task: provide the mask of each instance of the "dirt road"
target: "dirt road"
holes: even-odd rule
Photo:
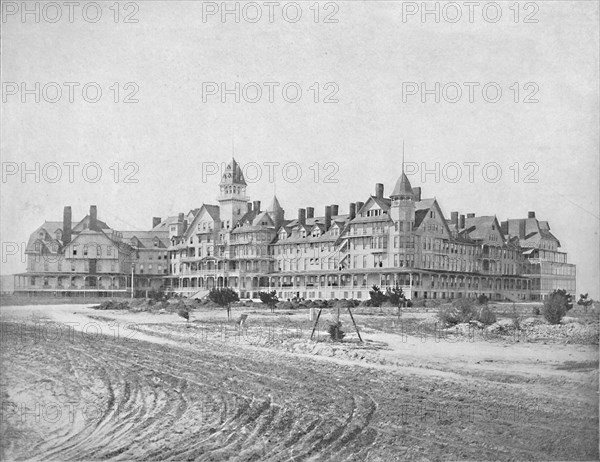
[[[439,355],[430,364],[426,355],[420,357],[421,364],[405,368],[389,362],[395,348],[383,350],[384,364],[355,359],[297,354],[275,348],[219,339],[185,340],[185,327],[171,316],[137,317],[140,325],[148,324],[145,336],[137,332],[133,339],[124,330],[115,335],[116,327],[94,317],[99,313],[82,307],[22,307],[2,312],[2,444],[3,458],[69,460],[111,459],[122,460],[433,460],[598,460],[598,406],[597,351],[567,344],[573,367],[560,368],[546,364],[549,373],[527,374],[520,354],[514,360],[516,369],[492,367],[486,369],[441,367]],[[52,323],[85,319],[99,323],[100,332],[81,333],[81,325],[70,331],[48,329],[41,335],[35,329],[36,313]],[[123,314],[101,313],[119,321],[123,327]],[[159,334],[172,329],[182,336]]]

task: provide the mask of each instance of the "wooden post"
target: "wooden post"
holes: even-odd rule
[[[361,336],[356,324],[352,313],[350,307],[347,308],[353,323],[356,331],[358,335],[360,342],[363,343]]]
[[[312,340],[318,322],[322,311],[322,309],[320,309],[314,324],[310,339]]]

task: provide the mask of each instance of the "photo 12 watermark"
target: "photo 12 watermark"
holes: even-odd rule
[[[1,15],[3,24],[18,23],[28,23],[32,24],[41,23],[57,24],[82,23],[94,24],[105,21],[116,23],[131,24],[139,23],[140,2],[126,1],[110,1],[90,2],[68,1],[1,1]]]
[[[272,103],[297,103],[302,100],[310,102],[330,104],[339,102],[338,95],[340,88],[336,82],[327,82],[323,83],[315,82],[308,84],[303,84],[296,82],[279,82],[275,81],[261,82],[211,82],[201,82],[202,103],[214,102],[227,103],[248,103],[253,104],[261,102]]]
[[[401,15],[402,23],[417,22],[425,24],[436,24],[479,23],[496,24],[502,22],[528,24],[538,24],[540,7],[537,2],[525,1],[505,1],[493,2],[465,1],[461,2],[449,1],[423,1],[419,2],[411,1],[401,1]]]
[[[51,184],[62,183],[98,183],[104,178],[105,182],[129,184],[135,184],[139,183],[138,175],[140,170],[139,163],[117,161],[103,167],[99,162],[89,162],[83,163],[75,161],[51,162],[26,162],[6,161],[1,164],[3,184],[32,183],[47,183]]]
[[[289,2],[267,1],[258,2],[254,1],[223,1],[219,2],[209,1],[202,1],[201,6],[202,23],[217,23],[254,24],[259,23],[263,24],[284,23],[295,24],[303,21],[318,24],[335,24],[340,22],[339,17],[340,3],[331,1],[311,1]]]
[[[113,82],[106,84],[101,84],[97,82],[78,82],[74,81],[64,82],[18,82],[4,81],[2,85],[2,103],[48,103],[52,104],[61,103],[76,103],[83,102],[93,104],[103,101],[131,104],[139,102],[138,95],[140,88],[136,82]]]
[[[339,183],[337,176],[340,170],[339,164],[332,162],[315,162],[309,165],[303,165],[297,162],[292,161],[283,163],[274,161],[255,162],[251,161],[243,164],[239,164],[244,179],[247,183],[254,184],[265,180],[270,184],[281,181],[287,183],[297,183],[304,178],[315,183]],[[224,178],[224,175],[232,174],[228,169],[228,164],[215,162],[202,162],[201,167],[201,181],[204,183],[218,179]]]
[[[473,184],[479,182],[498,183],[505,175],[515,183],[539,183],[539,165],[535,162],[514,162],[503,167],[500,163],[494,161],[483,163],[476,161],[468,161],[464,162],[436,162],[432,164],[425,162],[404,162],[404,171],[408,177],[416,176],[424,184],[428,182],[439,183],[454,183],[465,182]]]
[[[484,102],[494,104],[504,100],[510,101],[516,104],[521,103],[532,104],[540,102],[539,98],[540,86],[535,82],[514,82],[508,85],[492,81],[482,82],[471,81],[467,82],[426,82],[406,81],[401,84],[402,103],[417,102],[424,103],[467,103],[471,104]]]

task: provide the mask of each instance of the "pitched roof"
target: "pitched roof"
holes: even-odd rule
[[[405,196],[413,196],[412,187],[408,178],[403,171],[401,175],[398,179],[396,183],[393,191],[390,197]]]
[[[493,226],[495,225],[494,231],[503,234],[496,217],[494,216],[480,216],[476,217],[470,217],[465,219],[465,227],[459,230],[461,232],[465,231],[471,239],[478,240],[484,240],[488,237]]]
[[[247,185],[243,176],[242,169],[233,157],[232,160],[227,166],[222,176],[221,180],[221,184],[228,184]]]
[[[169,247],[169,235],[167,231],[156,231],[152,230],[150,231],[121,231],[123,241],[130,241],[134,238],[138,241],[140,246],[144,248],[154,248],[155,239],[159,239],[158,240],[162,247]]]
[[[263,211],[258,213],[258,214],[254,219],[252,223],[253,226],[273,226],[273,222],[270,216],[267,211]],[[262,225],[263,221],[267,223],[267,225]]]
[[[196,216],[203,207],[215,222],[220,220],[220,207],[217,205],[203,204],[203,206],[199,209],[195,209],[199,211],[197,212]]]
[[[268,212],[274,212],[281,211],[283,210],[276,196],[274,195],[271,203],[267,209]]]

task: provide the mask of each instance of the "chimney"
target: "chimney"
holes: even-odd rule
[[[421,187],[415,187],[413,188],[412,189],[413,194],[415,202],[421,201],[421,196],[422,192],[421,191]]]
[[[325,231],[328,231],[331,226],[331,221],[332,211],[331,206],[326,206],[325,209]]]
[[[535,215],[535,211],[529,211],[528,214],[528,218],[533,218],[537,217]]]
[[[314,207],[307,207],[306,210],[306,218],[309,219],[314,218]]]
[[[452,212],[451,213],[451,223],[454,225],[458,225],[458,212],[454,211]]]
[[[364,202],[359,202],[361,201],[357,202],[356,203],[356,214],[358,214],[364,205]]]
[[[473,213],[468,213],[467,216],[467,218],[474,218],[475,216],[475,214]]]
[[[178,223],[183,223],[184,217],[184,213],[179,213],[178,216]]]
[[[253,201],[253,208],[257,214],[261,211],[260,209],[261,205],[261,201]]]
[[[376,197],[379,198],[383,198],[384,192],[384,185],[380,183],[377,183],[376,186]]]
[[[159,225],[162,221],[163,220],[159,217],[153,217],[152,222],[152,228],[154,228]]]
[[[300,208],[299,210],[298,208],[298,220],[299,224],[305,225],[306,223],[306,211],[304,208]]]
[[[63,214],[63,233],[62,235],[63,245],[67,245],[71,241],[72,233],[72,215],[71,206],[65,206]]]
[[[333,204],[332,206],[331,204],[331,216],[338,216],[339,212],[339,206],[337,204]]]
[[[353,220],[356,216],[356,204],[354,203],[350,203],[349,208],[349,220]]]
[[[89,229],[92,230],[97,230],[97,206],[93,205],[91,205],[89,215],[90,219],[89,224]]]
[[[248,202],[247,205],[247,212],[251,212],[252,210],[252,202]]]
[[[461,214],[460,217],[459,227],[460,229],[464,229],[465,227],[465,215]]]

